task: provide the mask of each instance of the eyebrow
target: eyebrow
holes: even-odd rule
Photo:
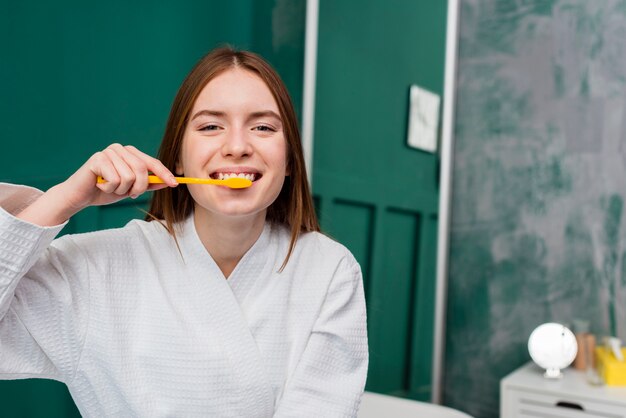
[[[192,116],[191,120],[193,120],[200,116],[212,116],[221,117],[225,116],[225,112],[220,111],[208,110],[201,110],[197,112]]]
[[[249,115],[248,119],[255,119],[265,117],[272,117],[276,119],[280,122],[282,123],[282,119],[281,118],[278,114],[273,111],[269,110],[265,110],[267,111],[262,111],[254,112]]]
[[[271,110],[265,110],[263,111],[259,111],[250,113],[246,119],[251,120],[256,119],[264,117],[271,117],[277,119],[282,124],[282,118],[275,112]],[[204,109],[197,112],[192,116],[191,120],[193,120],[200,116],[209,116],[222,117],[226,116],[226,112],[213,110]]]

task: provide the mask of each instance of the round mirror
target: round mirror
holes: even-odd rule
[[[546,323],[537,327],[531,334],[529,338],[528,345],[529,352],[531,357],[535,363],[546,370],[544,376],[550,378],[558,378],[562,376],[560,370],[565,368],[572,363],[576,355],[578,349],[576,340],[574,335],[566,326],[556,323]]]

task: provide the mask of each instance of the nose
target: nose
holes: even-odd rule
[[[225,137],[222,146],[222,155],[226,157],[240,158],[250,156],[252,152],[252,147],[243,129],[232,129]]]

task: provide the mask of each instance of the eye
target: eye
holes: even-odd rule
[[[221,128],[217,125],[213,124],[210,124],[203,126],[198,130],[202,131],[216,131],[220,129]]]
[[[253,130],[255,130],[265,132],[276,132],[276,129],[268,125],[260,125],[253,128]]]

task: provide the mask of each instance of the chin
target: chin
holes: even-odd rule
[[[200,193],[191,193],[195,201],[196,210],[200,210],[205,212],[210,216],[215,216],[227,218],[244,218],[266,213],[267,209],[275,199],[269,198],[273,191],[261,190],[256,190],[257,193],[244,192],[225,190],[226,194],[222,194],[221,191],[212,191],[212,193],[206,193],[210,190],[201,190],[193,190]],[[265,195],[263,199],[259,199],[259,194]]]
[[[224,205],[211,205],[209,206],[197,205],[196,210],[198,209],[203,210],[214,216],[226,218],[239,218],[254,217],[266,213],[266,207],[253,206],[244,204],[226,204]]]

